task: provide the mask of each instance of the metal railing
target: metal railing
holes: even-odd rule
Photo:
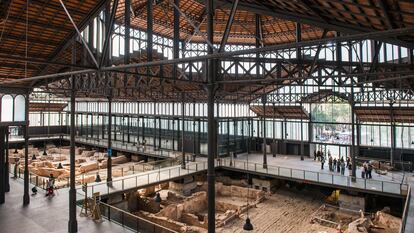
[[[149,145],[145,145],[145,146],[135,144],[135,146],[133,142],[125,142],[125,143],[118,141],[113,140],[112,143],[112,148],[119,151],[123,151],[122,150],[135,153],[144,154],[161,157],[165,157],[174,158],[180,155],[180,152],[166,149],[156,150],[153,146]],[[95,146],[97,145],[103,147],[107,147],[107,139],[100,139],[77,136],[75,139],[76,142],[80,142],[90,144]],[[69,139],[67,135],[62,138]],[[190,152],[185,154],[190,155]]]
[[[409,186],[407,195],[404,207],[404,211],[403,212],[401,224],[400,231],[398,232],[402,233],[405,233],[405,230],[407,222],[409,209],[409,205],[411,200],[411,186]]]
[[[100,192],[100,195],[105,195],[125,190],[137,188],[159,183],[164,181],[168,181],[182,176],[192,174],[198,172],[207,170],[207,162],[193,162],[186,165],[186,168],[184,169],[179,166],[172,167],[160,169],[135,175],[123,177],[109,182],[104,182],[88,185],[87,188],[88,197],[91,197],[94,192]],[[81,189],[80,187],[77,189]]]
[[[226,159],[219,159],[219,166],[229,167],[238,169],[251,171],[293,179],[320,183],[346,187],[380,192],[393,194],[404,195],[408,189],[408,185],[401,183],[371,179],[356,178],[354,182],[350,176],[338,175],[327,173],[312,171],[269,165],[265,168],[263,168],[263,164],[236,160]]]
[[[99,205],[102,214],[107,220],[115,223],[134,232],[157,233],[179,233],[176,231],[168,228],[135,215],[121,209],[105,203],[101,201]]]

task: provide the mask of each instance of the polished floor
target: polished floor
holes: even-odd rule
[[[57,195],[51,199],[44,197],[44,193],[40,190],[36,196],[31,196],[31,204],[25,207],[22,205],[23,195],[23,182],[19,180],[10,179],[10,192],[6,194],[6,203],[0,206],[0,233],[64,233],[68,232],[69,201],[68,190],[64,189],[57,191]],[[80,207],[78,209],[77,219],[78,221],[78,232],[83,233],[124,233],[131,232],[114,223],[104,220],[101,222],[95,222],[88,218],[79,216]]]

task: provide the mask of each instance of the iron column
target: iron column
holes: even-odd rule
[[[108,149],[107,154],[108,154],[107,165],[107,183],[108,185],[112,185],[112,91],[110,91],[110,94],[108,98],[108,138],[107,145]]]
[[[214,111],[215,81],[215,61],[212,59],[208,59],[207,64],[207,79],[208,77],[207,92],[208,97],[207,106],[208,134],[208,169],[207,173],[208,185],[208,233],[215,233],[215,171],[214,162],[216,149],[215,136],[216,132],[215,127]],[[211,42],[213,42],[214,31],[213,27],[214,15],[213,0],[206,0],[205,5],[206,5],[207,23],[207,39]],[[208,54],[213,54],[213,48],[208,45]]]
[[[182,161],[181,168],[184,169],[186,168],[185,153],[184,149],[185,137],[184,139],[185,133],[185,118],[184,120],[185,114],[185,108],[184,95],[182,92],[182,102],[181,106],[182,122],[182,130],[181,141],[182,157]]]
[[[24,137],[24,186],[23,205],[27,205],[30,204],[29,187],[29,179],[28,158],[28,151],[29,137],[28,133],[29,121],[29,91],[26,95],[25,102],[25,116]]]
[[[262,124],[263,142],[263,168],[266,169],[267,169],[267,153],[266,148],[267,144],[266,135],[266,107],[267,97],[265,94],[262,98],[263,110]]]
[[[75,172],[75,103],[75,94],[76,83],[75,85],[76,80],[75,76],[72,76],[71,100],[70,125],[70,179],[69,202],[69,233],[73,233],[77,232],[76,207],[76,203]]]
[[[9,192],[10,191],[9,176],[9,133],[10,135],[8,126],[6,129],[6,138],[5,143],[6,141],[5,148],[6,149],[5,156],[5,171],[4,175],[5,183],[5,192]]]

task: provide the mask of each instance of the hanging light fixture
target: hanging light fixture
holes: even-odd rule
[[[254,229],[252,224],[251,223],[250,219],[251,218],[247,217],[245,223],[243,227],[243,230],[248,231],[252,231]]]
[[[156,203],[161,203],[162,199],[161,200],[160,194],[161,193],[157,192],[155,197],[154,200]]]
[[[61,163],[59,163],[57,169],[63,169],[63,167]]]
[[[15,148],[14,154],[17,154],[18,152],[17,148]]]
[[[102,181],[98,172],[96,176],[95,182],[97,182],[97,183]]]
[[[243,227],[243,230],[247,231],[251,231],[253,230],[253,226],[249,217],[249,195],[250,181],[249,173],[247,173],[247,199],[246,197],[247,203],[247,209],[246,213],[247,217],[245,221],[245,223]],[[247,155],[247,168],[248,166],[248,153]]]
[[[34,153],[32,156],[32,160],[36,160],[37,159]]]

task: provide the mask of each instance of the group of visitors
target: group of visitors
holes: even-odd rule
[[[372,179],[372,172],[373,168],[372,164],[368,162],[364,162],[362,167],[361,176],[363,178],[368,179]]]
[[[346,158],[346,161],[343,156],[340,158],[333,158],[331,154],[330,150],[328,150],[328,161],[329,171],[341,173],[341,175],[345,175],[345,170],[346,168],[351,169],[351,162],[349,157]],[[314,158],[315,162],[317,160],[321,162],[321,168],[323,171],[326,160],[326,159],[323,152],[319,150],[315,150],[314,153]]]
[[[340,171],[341,175],[343,175],[345,174],[345,170],[346,166],[345,161],[343,157],[336,159],[338,158],[333,158],[329,151],[328,153],[328,160],[329,170],[333,172],[335,172],[335,171],[339,173]]]

